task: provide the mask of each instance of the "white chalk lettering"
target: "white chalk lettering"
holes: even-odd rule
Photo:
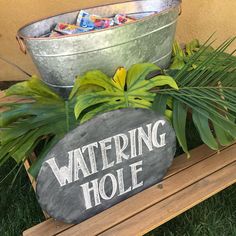
[[[149,150],[150,151],[154,150],[153,149],[152,144],[152,128],[151,130],[152,124],[147,124],[149,125],[146,125],[148,130],[148,134],[147,135],[142,127],[138,128],[138,137],[139,151],[139,155],[142,155],[143,151],[142,140],[145,143]]]
[[[99,142],[101,149],[101,151],[103,163],[103,167],[102,171],[103,170],[107,169],[113,166],[114,165],[114,161],[113,160],[110,164],[108,161],[107,153],[108,152],[106,151],[111,149],[111,145],[106,146],[106,143],[111,143],[111,137],[108,138],[100,141]]]
[[[138,161],[140,162],[137,162],[133,164],[130,165],[131,169],[132,183],[132,190],[136,189],[137,188],[142,186],[143,185],[143,181],[142,180],[139,184],[138,182],[138,178],[137,173],[142,171],[142,161]],[[139,168],[136,167],[139,166]]]
[[[96,206],[102,203],[101,202],[101,201],[98,188],[98,179],[95,179],[91,181],[91,187],[89,187],[89,182],[86,183],[81,185],[83,191],[85,202],[85,204],[86,210],[92,208],[92,204],[91,197],[90,193],[93,192],[94,199],[95,205]]]
[[[92,143],[86,146],[83,146],[82,150],[83,154],[87,148],[88,150],[88,155],[90,160],[91,168],[91,174],[97,173],[98,172],[96,162],[95,156],[94,147],[98,148],[98,144],[99,143],[96,142]]]
[[[48,163],[52,170],[61,187],[67,184],[72,182],[73,180],[72,181],[73,161],[73,151],[67,153],[70,155],[68,157],[68,166],[64,166],[60,168],[58,167],[56,163],[55,158],[52,158],[46,161],[46,163]]]
[[[136,138],[135,134],[136,136],[136,130],[138,129],[134,129],[129,131],[130,136],[130,140],[131,154],[131,158],[133,158],[137,156],[136,145]]]
[[[74,181],[80,180],[79,179],[79,171],[80,169],[84,177],[86,177],[92,174],[90,173],[88,168],[86,164],[80,148],[74,150]]]
[[[116,158],[117,161],[116,162],[117,164],[122,162],[122,158],[126,160],[130,159],[129,158],[129,155],[126,155],[124,152],[125,148],[126,149],[128,145],[128,137],[124,134],[119,134],[113,137],[115,141]],[[121,138],[123,143],[122,148],[121,146]]]
[[[100,180],[98,179],[97,178],[91,181],[81,185],[83,192],[85,203],[86,210],[98,205],[101,204],[102,200],[109,200],[116,196],[116,192],[118,196],[120,196],[140,187],[143,185],[143,181],[140,181],[140,175],[138,179],[138,173],[143,171],[142,170],[142,161],[139,161],[135,163],[128,166],[126,167],[130,169],[131,181],[131,186],[127,187],[125,191],[124,176],[123,174],[124,168],[118,169],[116,172],[117,176],[113,175],[115,174],[109,173],[100,178]],[[109,188],[109,196],[107,192],[107,191]],[[108,184],[108,181],[110,181],[110,184]]]
[[[105,200],[109,200],[114,197],[115,194],[117,190],[117,182],[115,176],[112,174],[107,174],[105,175],[101,178],[101,179],[99,183],[99,191],[101,198],[103,198]],[[111,179],[112,187],[112,191],[109,197],[108,194],[107,196],[105,189],[105,185],[106,179],[109,177]]]
[[[152,132],[152,138],[153,146],[157,147],[158,148],[162,147],[166,145],[165,136],[166,138],[166,133],[164,133],[160,135],[159,134],[160,139],[160,143],[158,143],[157,137],[158,133],[158,129],[159,125],[163,125],[162,126],[166,123],[165,122],[164,120],[160,120],[156,122],[153,127]]]
[[[119,195],[122,195],[130,191],[131,191],[131,186],[125,190],[124,182],[123,169],[123,168],[119,169],[117,171],[118,184],[119,190]]]
[[[160,148],[166,145],[166,133],[160,133],[160,128],[166,124],[165,120],[159,120],[154,123],[147,124],[144,128],[142,126],[128,131],[125,133],[120,133],[102,140],[88,144],[68,152],[68,164],[64,166],[59,166],[54,156],[46,162],[50,167],[61,187],[76,181],[81,181],[85,178],[104,170],[111,168],[115,165],[121,164],[123,162],[127,162],[136,157],[140,159],[144,151],[143,146],[146,145],[145,153],[147,150],[151,151],[155,148]],[[126,193],[143,185],[143,181],[138,180],[139,172],[142,172],[142,160],[129,165],[132,181],[132,186],[126,186],[124,182],[124,174],[123,169],[115,169],[111,174],[107,174],[93,182],[80,185],[85,193],[90,196],[92,191],[94,192],[95,196],[100,196],[95,201],[95,205],[100,203],[100,199],[111,199],[117,192],[121,195]],[[112,184],[112,190],[108,197],[105,191],[106,181],[110,180]],[[86,198],[88,210],[92,204],[93,205],[90,198]],[[100,156],[96,157],[95,153],[101,153]],[[95,148],[98,150],[95,152]]]

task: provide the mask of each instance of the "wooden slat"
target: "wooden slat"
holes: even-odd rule
[[[191,151],[192,157],[188,160],[184,154],[176,158],[163,183],[164,188],[161,189],[154,186],[138,194],[103,212],[76,226],[61,223],[52,219],[50,219],[29,229],[24,232],[24,236],[36,235],[43,235],[47,236],[51,235],[55,235],[63,231],[68,232],[64,235],[93,235],[99,233],[116,224],[134,215],[155,203],[173,194],[185,186],[189,185],[198,179],[203,177],[208,174],[210,169],[211,172],[223,166],[232,161],[230,158],[221,158],[222,154],[226,152],[235,153],[235,145],[222,151],[220,154],[216,154],[216,152],[211,150],[204,145],[203,145]],[[194,173],[198,176],[193,179],[193,170],[196,162],[201,171],[198,168]],[[140,195],[145,202],[145,206],[143,203],[139,204],[139,197]],[[217,162],[211,160],[217,156]],[[184,177],[184,181],[180,180]]]
[[[185,154],[181,155],[175,159],[166,176],[165,179],[191,166],[203,160],[216,153],[217,152],[210,149],[205,145],[203,145],[191,150],[191,158],[187,159]],[[54,235],[73,226],[73,225],[69,224],[65,224],[57,221],[53,219],[49,219],[45,221],[25,231],[24,231],[23,235],[26,236],[42,236],[40,235],[49,236]],[[118,205],[123,204],[123,202],[112,208],[116,207],[117,209]],[[96,216],[97,217],[102,214],[105,214],[103,213],[102,213]],[[88,221],[86,221],[80,224],[81,225]],[[103,222],[100,223],[104,226],[105,226]],[[105,211],[111,211],[111,209],[109,209]],[[91,221],[94,217],[88,220]],[[101,219],[102,221],[102,217],[100,217]]]
[[[234,162],[229,165],[210,175],[190,186],[184,189],[176,194],[161,202],[140,213],[118,225],[98,235],[101,236],[124,236],[142,235],[148,232],[162,224],[168,221],[187,210],[210,197],[236,182],[236,162]],[[68,235],[73,235],[68,232],[67,236]]]
[[[210,174],[215,172],[233,162],[236,161],[236,145],[234,145],[222,151],[220,154],[216,154],[180,172],[165,179],[162,184],[162,187],[160,188],[156,185],[140,193],[101,213],[93,217],[88,220],[77,225],[60,234],[60,236],[71,235],[75,236],[78,235],[96,235],[104,231],[108,228],[112,227],[127,219],[131,218],[136,215],[154,205],[160,202],[164,202],[168,197],[172,196],[174,197],[176,193],[202,179]],[[177,198],[178,204],[181,204],[181,199]],[[143,218],[143,222],[149,219]],[[227,181],[225,184],[227,185]]]
[[[191,157],[189,158],[188,159],[186,154],[183,154],[175,158],[165,177],[163,178],[165,179],[187,168],[203,160],[216,153],[217,152],[211,149],[207,146],[206,145],[202,145],[198,147],[193,149],[190,151]],[[222,151],[224,148],[221,149],[221,150]]]
[[[25,168],[27,173],[32,186],[35,192],[36,188],[36,183],[34,178],[30,175],[28,171],[30,167],[30,165],[29,160],[25,160],[24,165]]]

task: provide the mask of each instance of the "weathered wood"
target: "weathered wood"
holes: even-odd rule
[[[32,186],[35,192],[36,188],[36,183],[34,178],[30,175],[28,171],[30,167],[30,165],[29,160],[25,160],[24,164],[25,170],[26,168],[27,174],[28,176]]]
[[[111,235],[122,236],[124,235],[129,236],[137,235],[142,235],[161,225],[194,206],[203,201],[236,182],[236,162],[233,162],[225,167],[200,180],[195,183],[163,201],[151,207],[137,215],[106,231],[98,235],[105,236],[113,236]],[[58,235],[72,235],[70,231],[62,233]],[[80,234],[73,234],[74,236]]]
[[[218,174],[222,172],[224,167],[230,165],[235,162],[236,154],[236,145],[232,145],[232,146],[223,150],[218,154],[203,145],[191,151],[191,158],[187,160],[185,155],[181,155],[175,159],[173,164],[161,185],[154,186],[144,191],[93,217],[86,221],[74,226],[61,223],[50,219],[25,231],[23,236],[28,236],[32,235],[36,236],[43,235],[47,236],[56,235],[61,232],[61,235],[94,235],[114,229],[127,221],[140,214],[144,214],[149,209],[158,204],[163,204],[163,207],[167,205],[166,200],[171,197],[175,205],[181,205],[181,201],[185,199],[182,195],[181,199],[178,194],[186,189],[189,189],[200,181],[206,185],[208,190],[213,193],[207,193],[198,199],[181,210],[175,211],[169,211],[164,208],[160,211],[166,214],[161,221],[155,220],[151,227],[148,224],[150,224],[149,220],[152,221],[154,215],[159,215],[159,210],[138,222],[138,224],[148,221],[147,222],[148,228],[145,231],[145,225],[141,226],[141,230],[140,233],[136,231],[134,232],[130,231],[130,235],[142,234],[144,231],[147,232],[170,219],[217,192],[233,183],[232,181],[227,178],[223,178],[216,182],[216,189],[209,189],[204,179],[217,172]],[[188,198],[199,197],[194,191],[187,193],[189,194]],[[231,174],[236,172],[235,166],[230,168]],[[178,204],[175,203],[178,199]],[[133,224],[137,226],[137,223]],[[122,235],[127,235],[123,233]]]
[[[36,182],[34,178],[32,177],[28,171],[31,165],[31,161],[35,161],[36,157],[36,156],[34,152],[29,156],[29,158],[24,161],[24,166],[27,173],[29,179],[34,190],[35,192],[36,190]],[[43,213],[45,217],[45,219],[49,219],[50,217],[44,210]]]

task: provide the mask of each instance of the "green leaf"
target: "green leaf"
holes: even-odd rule
[[[136,64],[132,66],[131,67],[128,71],[127,76],[127,80],[126,78],[127,84],[127,89],[129,89],[129,90],[136,84],[142,81],[144,81],[149,74],[154,71],[161,71],[161,68],[157,66],[154,64],[146,63],[142,63],[144,64]]]
[[[52,148],[60,139],[60,137],[55,137],[51,139],[43,149],[37,157],[37,158],[33,163],[29,169],[28,172],[35,178],[36,178],[40,170],[40,169],[45,157],[47,154]]]
[[[199,50],[200,46],[199,40],[195,39],[190,42],[186,44],[186,53],[188,56],[192,56],[193,55]]]
[[[47,99],[62,100],[62,98],[58,95],[45,84],[35,76],[34,75],[31,79],[24,82],[18,83],[12,86],[8,89],[6,91],[6,96],[15,95],[19,95],[27,97],[36,98]]]
[[[154,99],[152,107],[153,110],[158,112],[159,114],[163,115],[165,113],[167,100],[168,100],[168,95],[163,94],[159,94],[157,93]]]
[[[0,113],[0,121],[1,125],[0,138],[0,165],[10,157],[14,158],[17,162],[23,161],[30,154],[41,139],[45,139],[45,137],[50,137],[61,138],[70,130],[74,128],[78,125],[78,121],[75,118],[74,114],[75,98],[65,101],[58,95],[38,79],[34,77],[27,81],[14,85],[7,90],[6,95],[10,97],[9,102],[0,105],[5,110]],[[13,102],[16,95],[20,102]]]
[[[174,70],[178,70],[182,69],[185,65],[185,53],[182,49],[177,41],[176,40],[173,44],[173,48],[172,52],[173,56],[171,65],[170,65],[169,69]]]
[[[212,45],[211,38],[203,45],[199,46],[197,41],[194,41],[186,45],[186,51],[183,53],[181,48],[177,44],[173,56],[180,55],[176,60],[181,59],[181,63],[185,57],[184,64],[177,68],[165,70],[165,72],[174,78],[178,85],[179,89],[177,90],[170,88],[162,88],[158,93],[167,95],[177,102],[185,105],[187,109],[191,109],[198,113],[195,117],[195,121],[201,134],[201,139],[212,148],[216,149],[216,142],[209,129],[204,129],[210,121],[213,124],[218,142],[222,145],[228,145],[234,140],[236,140],[236,126],[235,122],[236,114],[236,107],[235,103],[236,99],[236,58],[233,54],[228,54],[225,52],[235,39],[235,37],[224,42],[215,50],[210,46]],[[176,114],[173,110],[173,118]]]
[[[209,125],[209,115],[207,112],[203,111],[199,112],[199,110],[195,110],[195,108],[192,112],[192,115],[193,121],[198,131],[203,142],[207,145],[212,149],[214,150],[218,150],[218,145],[213,135]],[[204,114],[204,115],[201,114],[205,113]]]
[[[222,146],[227,146],[233,143],[236,140],[230,135],[231,134],[227,132],[222,128],[215,123],[214,124],[214,128],[216,135],[217,139]]]
[[[161,87],[167,85],[174,89],[178,90],[178,86],[175,81],[172,77],[163,75],[158,75],[160,76],[156,76],[151,79],[147,80],[141,81],[132,86],[132,88],[128,89],[130,91],[137,90],[145,87],[146,90],[149,90],[156,87]]]
[[[150,90],[157,87],[168,86],[178,89],[178,86],[172,77],[160,75],[146,80],[146,78],[151,72],[159,70],[161,69],[153,64],[146,63],[144,64],[137,64],[132,66],[128,71],[126,77],[126,71],[123,67],[118,69],[113,78],[109,78],[101,72],[97,71],[90,71],[76,81],[76,91],[81,91],[81,95],[75,91],[77,95],[75,109],[74,109],[76,118],[79,118],[83,122],[94,117],[96,115],[100,113],[114,110],[119,108],[119,109],[131,107],[136,108],[151,108],[155,95]],[[95,85],[102,89],[96,91],[88,92],[83,91],[83,86],[86,85],[92,86]],[[82,118],[84,114],[86,118]]]
[[[166,109],[164,114],[170,123],[171,121],[172,123],[173,115],[173,111],[169,109]]]
[[[181,103],[175,100],[174,99],[173,106],[173,126],[178,140],[180,145],[185,153],[187,154],[187,157],[190,157],[190,155],[188,151],[186,136],[185,132],[186,126],[187,110],[185,106]]]
[[[227,129],[225,129],[225,123],[222,123],[222,121],[216,117],[214,117],[213,125],[216,136],[219,143],[223,146],[227,146],[233,143],[235,139]],[[217,119],[217,123],[216,121]],[[220,124],[222,125],[219,125]]]

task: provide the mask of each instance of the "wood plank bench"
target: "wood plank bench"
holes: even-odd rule
[[[66,224],[56,221],[51,218],[23,232],[23,236],[50,236],[54,235],[65,236],[97,235],[104,236],[109,235],[124,236],[142,235],[161,225],[180,214],[236,182],[236,144],[223,149],[219,152],[214,151],[203,145],[191,151],[191,158],[187,160],[186,155],[182,155],[176,158],[164,179],[162,183],[155,185],[132,197],[93,217],[77,225]]]

